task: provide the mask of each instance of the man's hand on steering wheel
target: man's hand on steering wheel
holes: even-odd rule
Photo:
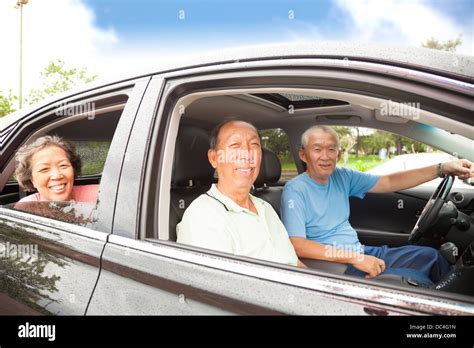
[[[442,170],[443,174],[457,176],[459,179],[464,180],[474,176],[474,164],[468,160],[464,159],[463,159],[453,161],[449,162],[442,163]]]
[[[429,232],[430,228],[436,220],[439,212],[446,201],[448,195],[450,191],[454,181],[454,175],[447,175],[441,182],[435,190],[432,195],[429,199],[417,221],[408,239],[409,243],[413,244],[420,240],[422,237],[426,237]]]

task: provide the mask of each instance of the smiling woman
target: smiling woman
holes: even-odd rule
[[[34,143],[24,146],[18,150],[16,157],[17,163],[16,173],[20,186],[27,191],[31,191],[35,190],[38,192],[23,198],[20,202],[39,201],[69,201],[88,202],[95,203],[97,195],[98,185],[90,185],[74,187],[74,180],[81,172],[81,160],[75,149],[74,145],[66,140],[56,136],[44,136],[37,139]]]

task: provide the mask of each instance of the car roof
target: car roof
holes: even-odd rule
[[[302,57],[320,57],[349,59],[353,58],[361,60],[387,62],[399,64],[429,68],[442,72],[443,71],[465,76],[474,77],[474,57],[437,50],[433,49],[413,47],[366,44],[361,44],[342,42],[316,42],[312,43],[278,44],[268,45],[250,46],[233,49],[220,52],[221,56],[219,60],[223,60],[227,57],[241,60],[249,60],[261,58]],[[214,59],[219,57],[215,54]],[[209,55],[208,59],[213,57]]]
[[[170,63],[161,63],[155,68],[143,68],[137,67],[133,77],[211,65],[216,65],[259,60],[302,58],[321,58],[364,61],[387,64],[394,66],[405,67],[420,71],[433,73],[442,76],[454,78],[465,82],[474,83],[474,56],[471,56],[421,47],[393,46],[374,44],[366,44],[343,42],[320,42],[285,43],[245,46],[220,50],[196,53],[196,55],[177,57]]]
[[[393,66],[403,67],[451,78],[470,83],[474,83],[474,56],[470,56],[420,47],[391,46],[371,44],[364,44],[341,42],[305,42],[303,43],[286,43],[248,46],[244,46],[205,53],[200,52],[190,57],[178,57],[171,63],[161,64],[155,68],[145,68],[135,67],[133,72],[117,73],[117,78],[105,80],[98,80],[85,86],[71,90],[44,100],[36,105],[46,105],[62,97],[66,97],[77,93],[83,90],[88,90],[97,88],[121,81],[125,81],[151,75],[206,66],[230,64],[234,63],[276,59],[319,58],[361,61],[385,64]],[[27,114],[29,107],[2,118],[6,126],[15,122],[18,114]],[[13,120],[8,117],[15,115]]]

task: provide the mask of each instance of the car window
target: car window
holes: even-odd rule
[[[262,142],[262,147],[270,150],[277,155],[280,161],[281,167],[281,173],[280,182],[286,182],[299,174],[296,167],[295,161],[291,152],[289,138],[285,131],[280,128],[272,128],[270,129],[265,129],[260,131]]]
[[[89,175],[100,175],[103,170],[107,156],[111,142],[109,141],[87,141],[77,140],[73,141],[80,156],[82,161],[82,176]]]
[[[74,145],[77,154],[81,160],[81,174],[76,177],[72,184],[72,201],[59,201],[43,197],[36,187],[31,191],[25,192],[19,185],[17,178],[13,175],[15,182],[9,181],[2,194],[2,200],[6,207],[24,212],[70,223],[86,226],[97,222],[96,215],[97,201],[102,175],[113,137],[128,96],[122,95],[122,107],[114,106],[112,110],[105,107],[100,109],[91,117],[71,117],[71,121],[63,120],[52,125],[37,129],[35,134],[27,143],[31,143],[36,139],[46,135],[59,137],[68,141]],[[43,187],[50,188],[51,178]],[[91,103],[96,104],[104,103],[100,99]],[[76,116],[73,112],[67,116]],[[43,192],[52,193],[43,188]],[[51,197],[60,197],[53,194]]]
[[[392,133],[384,131],[360,127],[335,127],[340,136],[341,142],[341,159],[338,164],[340,166],[372,174],[381,175],[385,175],[401,171],[415,169],[440,163],[451,161],[458,159],[455,155],[446,153],[426,144]],[[422,185],[428,186],[436,186],[440,183],[441,179],[437,178]],[[469,188],[471,186],[456,178],[454,185]]]
[[[103,170],[111,142],[109,141],[91,141],[75,140],[71,140],[74,145],[75,145],[77,152],[80,156],[82,161],[82,166],[81,177],[93,175],[101,175]],[[8,186],[17,185],[18,183],[15,172],[8,178]]]

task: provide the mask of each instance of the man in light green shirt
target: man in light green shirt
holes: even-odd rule
[[[251,124],[240,121],[229,121],[221,124],[214,130],[211,136],[211,147],[208,153],[208,157],[211,164],[218,172],[218,183],[212,186],[210,190],[196,199],[185,212],[182,220],[177,227],[177,242],[229,253],[293,265],[304,266],[298,259],[284,226],[270,204],[250,194],[250,190],[259,173],[262,154],[260,139],[257,129]]]

